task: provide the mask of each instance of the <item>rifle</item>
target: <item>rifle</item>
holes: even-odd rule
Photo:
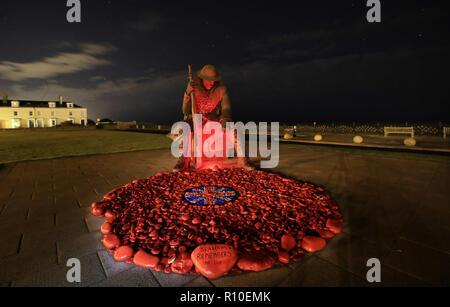
[[[194,150],[195,145],[195,141],[194,134],[196,130],[195,127],[194,114],[195,116],[195,103],[193,90],[190,95],[191,101],[191,111],[192,115],[193,131],[191,141],[191,161],[193,161],[194,166],[196,165],[195,154],[195,148]],[[189,63],[188,68],[188,79],[192,87],[192,83],[193,79],[191,66]]]

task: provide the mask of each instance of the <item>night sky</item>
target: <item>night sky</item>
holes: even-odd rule
[[[234,121],[270,121],[291,122],[332,120],[336,121],[393,120],[449,120],[449,50],[448,11],[440,1],[381,1],[381,23],[368,23],[366,19],[366,0],[273,2],[249,1],[242,3],[230,1],[186,2],[163,1],[157,5],[152,1],[108,1],[82,0],[81,23],[68,23],[66,19],[66,1],[40,1],[2,0],[0,4],[0,92],[7,92],[10,99],[55,100],[61,94],[67,100],[88,108],[88,118],[106,117],[116,120],[136,120],[168,124],[181,119],[182,96],[186,86],[187,64],[191,64],[196,71],[206,64],[215,64],[230,92]]]

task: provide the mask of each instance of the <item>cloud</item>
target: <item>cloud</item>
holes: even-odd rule
[[[102,44],[86,43],[81,43],[80,46],[82,51],[85,53],[93,55],[102,55],[106,54],[111,53],[117,50],[117,48],[111,44],[107,43]]]
[[[83,87],[82,89],[56,81],[49,85],[45,85],[30,87],[23,84],[14,84],[8,89],[8,94],[15,99],[31,100],[38,99],[51,101],[57,99],[58,95],[62,94],[65,100],[70,101],[88,108],[88,114],[89,118],[105,117],[110,117],[116,120],[139,119],[149,119],[163,116],[172,117],[181,117],[181,104],[184,88],[186,81],[186,71],[179,71],[172,73],[164,74],[150,78],[146,76],[141,76],[121,78],[114,80],[102,80],[100,76],[91,77],[98,82],[92,83],[90,87]]]
[[[45,79],[55,77],[59,75],[76,73],[82,71],[91,70],[100,66],[111,65],[111,61],[98,57],[111,53],[117,48],[110,44],[100,44],[84,43],[78,46],[79,52],[62,52],[52,57],[47,57],[38,61],[23,63],[8,61],[0,61],[0,78],[4,80],[13,81],[22,81],[28,79]]]

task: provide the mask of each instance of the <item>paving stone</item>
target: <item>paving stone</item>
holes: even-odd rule
[[[90,232],[99,230],[106,220],[106,219],[95,216],[91,214],[90,216],[85,217],[85,220],[88,228]]]
[[[41,251],[37,252],[33,250],[21,250],[19,254],[17,254],[1,258],[0,281],[4,281],[19,280],[24,278],[49,266],[57,263],[56,245],[47,249],[42,249]]]
[[[427,246],[431,248],[439,250],[450,255],[450,231],[449,227],[450,223],[449,219],[446,224],[441,224],[435,221],[436,217],[429,219],[427,215],[417,214],[406,227],[405,226],[401,234],[401,238]],[[439,218],[444,219],[445,217],[441,215]]]
[[[367,282],[347,271],[337,266],[315,256],[312,256],[305,260],[305,262],[298,268],[290,274],[282,281],[277,285],[282,286],[292,287],[305,286],[367,286]]]
[[[21,218],[13,219],[15,218],[8,219],[4,219],[0,218],[0,235],[2,239],[5,237],[9,235],[22,233],[26,227],[27,222],[25,218]],[[4,233],[4,237],[3,236]]]
[[[6,210],[7,206],[5,201],[4,200],[0,200],[0,217],[2,213]]]
[[[90,254],[79,258],[81,269],[80,271],[81,283],[75,282],[72,283],[67,281],[67,272],[72,268],[67,266],[66,266],[68,258],[63,260],[59,265],[57,264],[47,267],[22,279],[14,281],[14,286],[21,287],[73,287],[88,286],[94,283],[98,283],[106,278],[98,258],[96,254]]]
[[[7,205],[6,206],[6,210],[5,208],[0,216],[0,222],[13,219],[24,220],[26,219],[29,206],[30,203],[27,201],[22,201],[14,202],[13,200],[9,200],[3,204]]]
[[[424,287],[431,286],[431,284],[408,275],[404,273],[398,271],[381,263],[381,282],[373,282],[369,285],[380,287]]]
[[[101,197],[113,189],[113,187],[106,183],[104,179],[102,177],[98,177],[98,179],[94,181],[92,180],[90,181],[91,185],[93,188],[98,194]]]
[[[10,232],[2,236],[2,247],[0,250],[0,258],[8,256],[17,254],[21,245],[21,241],[23,236],[24,235],[20,233],[16,233]]]
[[[27,207],[35,208],[33,209],[37,209],[44,208],[42,209],[50,208],[54,208],[55,206],[55,197],[51,194],[42,195],[32,194],[35,195],[30,201],[30,205]]]
[[[14,190],[15,183],[9,182],[11,183],[6,183],[4,180],[5,183],[0,190],[0,199],[9,199],[12,194]]]
[[[213,284],[206,279],[206,278],[202,276],[199,276],[195,278],[183,285],[181,286],[186,287],[213,287]]]
[[[56,227],[57,240],[58,242],[62,241],[75,240],[75,239],[88,233],[88,230],[85,221],[81,219],[77,219],[77,220],[69,224],[58,223]]]
[[[54,200],[55,202],[55,207],[60,211],[68,210],[73,209],[79,209],[80,207],[77,201],[76,195],[70,191],[68,193],[63,196],[59,195],[59,196],[55,194]]]
[[[416,208],[415,215],[423,219],[424,221],[439,225],[439,226],[448,228],[450,224],[450,211],[446,205],[449,201],[450,197],[450,189],[445,190],[441,190],[439,193],[435,191],[426,193],[426,195],[423,200],[420,201],[420,205]]]
[[[72,239],[64,240],[59,241],[60,253],[62,258],[67,257],[71,258],[73,257],[78,258],[82,256],[87,254],[94,253],[97,251],[105,249],[104,245],[100,242],[103,236],[98,230],[93,232],[87,233],[77,236]]]
[[[248,272],[240,274],[231,275],[227,275],[219,278],[210,280],[215,286],[220,287],[271,287],[276,286],[284,280],[292,271],[288,266],[284,265],[285,266],[276,266],[264,271],[260,272]]]
[[[91,192],[83,194],[84,193],[78,192],[76,196],[77,204],[80,207],[90,207],[93,202],[97,202],[101,200],[103,196],[96,194],[92,191]]]
[[[42,227],[55,226],[55,217],[56,211],[54,207],[52,206],[50,207],[36,208],[33,203],[30,203],[30,207],[28,211],[27,209],[26,220],[27,222]]]
[[[346,210],[340,210],[344,217],[345,222],[343,226],[343,232],[353,234],[381,245],[384,245],[390,248],[399,237],[400,233],[398,230],[394,230],[389,223],[381,222],[382,218],[376,218],[375,210],[367,210],[366,207],[373,208],[376,206],[368,206],[362,205],[357,209],[350,207]],[[383,214],[384,213],[379,213],[378,217]]]
[[[97,287],[158,287],[160,286],[150,271],[147,269],[135,266],[135,267],[129,270],[121,272],[98,283],[91,285]]]
[[[198,275],[186,274],[183,275],[174,273],[167,274],[163,272],[159,272],[152,270],[152,273],[158,281],[161,286],[178,287],[183,285],[189,282],[198,277]]]
[[[53,181],[52,180],[46,181],[40,181],[40,180],[35,183],[34,190],[35,194],[35,198],[42,197],[53,193],[54,191]]]
[[[36,231],[36,229],[25,232],[23,235],[20,253],[33,253],[37,254],[44,253],[49,250],[56,253],[56,243],[57,235],[54,228],[46,231]]]
[[[382,263],[385,256],[389,253],[389,249],[385,246],[381,244],[376,244],[363,239],[362,237],[342,233],[327,241],[326,247],[322,250],[315,253],[316,256],[336,265],[362,278],[365,278],[368,269],[366,266],[367,260],[371,258],[378,258]]]
[[[384,258],[381,262],[401,272],[405,272],[409,275],[434,285],[449,285],[450,281],[450,272],[448,269],[448,265],[450,262],[450,255],[400,238],[395,248],[388,256]]]
[[[132,263],[120,262],[114,260],[113,255],[111,255],[108,251],[104,250],[97,252],[100,260],[105,271],[107,276],[110,277],[119,273],[130,269],[136,267],[136,265]]]

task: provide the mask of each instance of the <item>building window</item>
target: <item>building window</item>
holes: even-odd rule
[[[51,111],[51,116],[54,116],[54,111]]]
[[[12,119],[12,128],[20,128],[21,126],[21,119]]]
[[[11,104],[12,107],[19,107],[19,101],[12,101]]]
[[[33,116],[33,112],[31,110],[29,113],[29,116]]]
[[[69,116],[72,116],[72,111],[69,111]]]
[[[49,102],[49,107],[51,108],[55,108],[55,102]]]
[[[67,107],[69,108],[73,108],[73,103],[67,103]]]
[[[18,112],[16,111],[14,111],[14,116],[17,116],[18,114]]]
[[[39,111],[37,113],[39,117],[41,114],[41,112]]]

